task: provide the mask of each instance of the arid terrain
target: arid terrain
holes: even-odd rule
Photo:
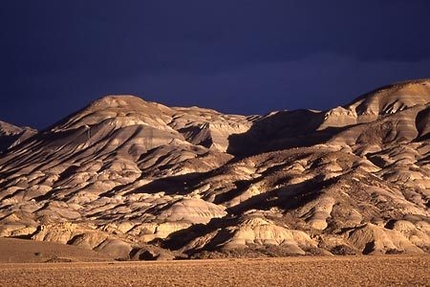
[[[348,104],[325,111],[304,110],[280,111],[255,116],[227,115],[210,109],[169,107],[127,95],[106,96],[41,131],[0,122],[0,237],[58,243],[102,254],[107,258],[121,260],[145,260],[246,258],[307,255],[335,255],[428,254],[430,250],[430,80],[416,80],[382,87],[358,97]],[[67,255],[32,256],[37,262],[69,260],[76,250]]]
[[[430,286],[430,255],[333,256],[321,256],[238,258],[203,260],[147,261],[116,261],[111,257],[98,252],[69,245],[42,241],[2,238],[0,242],[0,286],[150,286]]]
[[[198,260],[143,262],[77,263],[4,264],[0,264],[0,286],[153,286],[430,286],[430,256],[420,256],[392,255],[386,256],[299,257],[251,259]]]

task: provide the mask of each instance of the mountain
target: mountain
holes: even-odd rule
[[[48,128],[12,145],[0,157],[0,236],[57,242],[95,250],[119,259],[150,259],[331,254],[430,253],[430,80],[416,80],[387,86],[368,93],[345,105],[326,111],[299,110],[274,112],[264,116],[225,115],[211,109],[169,107],[132,96],[106,96]]]
[[[32,128],[26,127],[19,127],[9,123],[0,120],[0,153],[5,152],[9,148],[14,146],[25,140],[38,132]]]

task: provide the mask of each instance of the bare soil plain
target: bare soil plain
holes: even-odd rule
[[[0,263],[0,286],[430,286],[430,256],[426,255],[418,256],[396,255],[385,256],[299,257],[248,259],[199,260],[136,262],[109,262],[91,263],[85,262],[75,263]]]

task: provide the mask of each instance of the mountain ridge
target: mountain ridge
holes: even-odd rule
[[[97,100],[46,129],[6,148],[0,156],[0,236],[59,242],[96,250],[117,258],[136,259],[138,254],[151,254],[151,259],[241,256],[273,256],[278,255],[422,253],[430,252],[430,80],[426,79],[390,85],[365,94],[348,104],[325,111],[300,110],[275,112],[262,116],[225,115],[212,109],[168,107],[132,96],[108,96]]]

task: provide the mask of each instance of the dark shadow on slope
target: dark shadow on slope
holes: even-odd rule
[[[233,183],[236,187],[236,188],[220,194],[216,195],[213,201],[214,204],[221,204],[225,202],[229,201],[238,196],[239,196],[253,184],[262,179],[256,179],[252,180],[240,180]]]
[[[415,125],[417,129],[418,133],[418,137],[417,137],[416,141],[422,141],[430,139],[430,107],[418,112],[418,113],[415,120]]]
[[[269,168],[263,172],[261,177],[259,177],[249,180],[243,180],[235,181],[234,184],[236,188],[230,190],[216,195],[212,203],[218,204],[222,204],[233,199],[238,196],[242,194],[253,185],[262,180],[262,178],[266,178],[272,174],[276,173],[285,168],[285,164],[279,164],[281,165],[276,165]],[[273,184],[276,185],[282,182],[282,178],[279,183],[277,182]],[[294,186],[291,188],[295,188]]]
[[[72,165],[59,174],[59,177],[56,183],[57,184],[58,184],[72,176],[77,173],[77,170],[81,167],[76,165]]]
[[[231,208],[227,209],[228,213],[237,215],[245,212],[251,209],[268,210],[273,207],[279,207],[285,210],[294,209],[316,198],[319,194],[319,190],[311,187],[315,184],[308,182],[288,186],[287,188],[275,189],[252,197]]]
[[[292,210],[300,207],[315,199],[321,195],[323,189],[337,181],[337,178],[333,178],[325,181],[322,181],[317,178],[314,178],[301,183],[284,186],[252,197],[244,201],[237,205],[227,209],[227,213],[235,215],[239,215],[251,209],[268,210],[273,207],[278,207],[286,211]]]
[[[28,140],[33,138],[34,136],[38,134],[39,133],[35,130],[28,128],[23,128],[25,129],[20,132],[15,134],[9,135],[0,135],[0,155],[3,154],[7,154],[9,150],[15,149],[19,146],[21,146],[26,143],[27,143]],[[13,145],[13,147],[10,146]]]
[[[133,185],[135,183],[133,182],[131,183],[130,183],[118,185],[113,188],[112,189],[107,191],[100,194],[99,193],[99,197],[107,197],[109,198],[114,196],[119,192],[124,189],[126,189]],[[141,179],[140,177],[139,179]]]
[[[0,135],[0,154],[5,153],[10,146],[18,139],[20,135],[18,134],[15,134],[11,135]]]
[[[205,224],[196,224],[184,229],[175,232],[169,235],[169,237],[162,242],[160,247],[165,248],[172,250],[177,250],[183,247],[192,241],[200,237],[220,229],[224,229],[230,226],[238,225],[240,218],[227,216],[223,218],[215,218],[211,219],[209,223]],[[214,250],[219,243],[225,242],[226,237],[230,235],[225,232],[221,232],[213,238],[208,246],[205,246],[205,250]],[[195,250],[193,251],[189,251],[189,255],[198,251]]]
[[[213,142],[210,131],[208,127],[209,126],[204,127],[200,126],[190,126],[180,129],[178,129],[178,132],[183,135],[186,140],[192,144],[197,145],[201,145],[207,148],[209,148],[212,146]]]
[[[21,239],[28,240],[32,240],[33,235],[34,236],[41,231],[41,226],[40,227],[39,225],[33,233],[20,235],[10,236],[9,238]]]
[[[328,128],[319,131],[318,128],[323,124],[325,112],[316,112],[308,110],[296,110],[294,111],[283,111],[263,118],[255,122],[248,132],[241,134],[234,134],[229,137],[229,146],[227,152],[236,156],[242,157],[264,152],[273,151],[297,147],[306,147],[325,142],[334,135],[346,129],[346,127],[338,128]]]
[[[324,188],[336,182],[338,179],[330,179],[326,181],[322,181],[318,179],[312,179],[302,183],[287,186],[258,195],[251,198],[234,207],[227,209],[228,215],[222,218],[214,218],[207,224],[199,224],[193,225],[188,228],[170,234],[168,238],[162,241],[162,247],[173,250],[177,250],[182,248],[197,238],[204,236],[216,231],[218,232],[216,236],[212,238],[208,244],[204,246],[204,250],[209,251],[219,250],[220,244],[225,243],[232,235],[226,227],[239,225],[242,214],[248,210],[254,209],[267,210],[274,206],[279,207],[286,211],[292,210],[300,207],[315,199],[322,194]],[[186,252],[190,256],[201,251],[200,249],[192,249]]]
[[[126,195],[137,193],[151,193],[164,192],[168,195],[183,195],[187,194],[191,191],[191,187],[197,184],[205,173],[190,173],[188,174],[173,176],[157,179],[151,182],[125,194]]]

